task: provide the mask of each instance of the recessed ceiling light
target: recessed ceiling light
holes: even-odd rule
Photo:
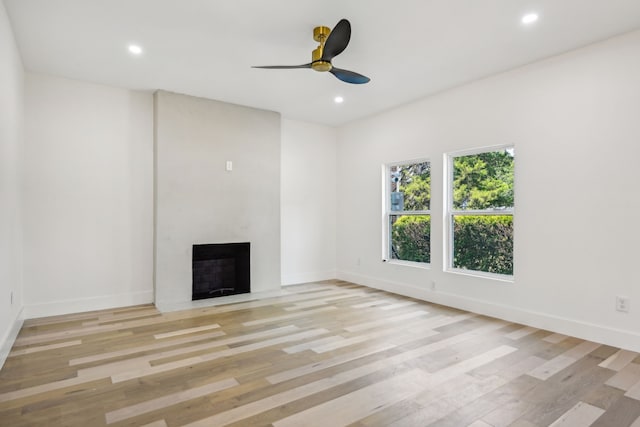
[[[341,96],[337,96],[334,98],[334,102],[338,104],[342,103],[344,102],[344,98]]]
[[[138,55],[142,54],[142,48],[138,45],[136,45],[132,44],[128,46],[128,49],[131,54]]]
[[[539,20],[539,15],[536,13],[529,13],[525,15],[521,18],[521,22],[526,25],[529,25],[534,23]]]

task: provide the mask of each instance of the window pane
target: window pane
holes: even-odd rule
[[[418,211],[430,209],[430,186],[431,182],[429,162],[421,162],[394,166],[390,167],[391,211]]]
[[[502,150],[455,157],[453,161],[453,210],[478,210],[508,208],[514,207],[513,175],[514,169],[514,151],[512,147]]]
[[[391,259],[428,263],[430,262],[430,215],[390,215],[390,229],[391,233],[390,244],[390,255]]]
[[[453,267],[462,269],[509,275],[513,275],[513,215],[469,215],[467,216],[453,216],[454,245],[453,252]]]

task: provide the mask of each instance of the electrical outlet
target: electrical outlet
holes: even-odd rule
[[[433,279],[430,283],[430,287],[431,291],[435,291],[436,289],[436,281],[434,280]]]
[[[13,305],[13,291],[11,291],[10,294],[10,305]]]
[[[630,306],[630,301],[628,297],[622,296],[616,296],[616,310],[620,312],[625,312],[625,313],[629,312]]]

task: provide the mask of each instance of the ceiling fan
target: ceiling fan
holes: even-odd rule
[[[329,72],[342,81],[354,84],[363,84],[371,81],[368,77],[351,71],[337,68],[333,66],[331,60],[344,51],[350,41],[351,29],[349,21],[345,19],[341,19],[336,25],[333,30],[325,26],[316,27],[313,32],[313,39],[321,44],[312,52],[312,62],[305,64],[288,66],[284,65],[268,66],[254,66],[251,68],[276,69],[292,69],[309,68],[321,72]]]

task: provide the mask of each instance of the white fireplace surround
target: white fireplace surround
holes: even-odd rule
[[[154,97],[154,178],[155,186],[154,209],[154,280],[155,302],[160,310],[168,310],[197,306],[205,303],[191,304],[192,262],[192,245],[210,243],[251,242],[251,290],[257,294],[280,292],[280,115],[276,113],[158,90]],[[227,170],[227,161],[232,161],[232,170]],[[216,298],[228,302],[230,297]]]

